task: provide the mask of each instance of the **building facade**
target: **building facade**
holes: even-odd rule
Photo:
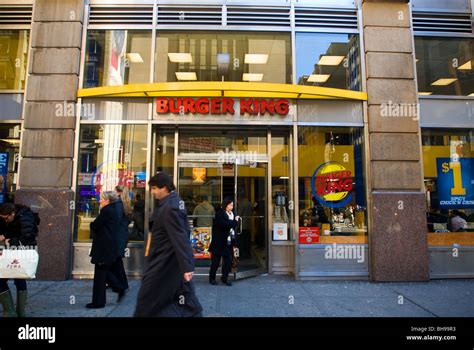
[[[0,201],[28,204],[41,215],[39,277],[45,279],[90,278],[94,272],[88,256],[91,245],[90,222],[98,215],[98,193],[122,185],[132,205],[134,219],[129,228],[130,236],[125,262],[129,275],[139,276],[142,272],[150,215],[155,205],[146,183],[158,171],[169,172],[188,212],[198,274],[206,274],[209,267],[208,245],[212,237],[212,217],[224,197],[232,197],[242,221],[238,242],[240,261],[236,279],[264,273],[293,275],[297,279],[319,278],[368,279],[375,281],[424,281],[434,278],[474,277],[474,42],[472,1],[270,0],[257,4],[243,0],[188,1],[132,0],[66,0],[0,1],[0,149],[2,189]]]

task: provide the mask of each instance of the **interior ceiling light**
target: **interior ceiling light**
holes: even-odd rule
[[[169,60],[174,63],[192,63],[192,55],[189,53],[168,53]]]
[[[268,60],[268,55],[266,54],[245,54],[245,58],[244,60],[245,64],[267,64]]]
[[[175,72],[175,74],[178,80],[183,81],[197,80],[197,76],[195,72]]]
[[[330,75],[324,74],[312,74],[308,77],[307,82],[322,83],[326,82],[329,79]]]
[[[458,80],[456,79],[458,78],[442,78],[437,80],[434,82],[430,84],[433,86],[446,86],[451,84]]]
[[[319,61],[318,64],[319,65],[336,66],[340,64],[345,57],[346,56],[329,56],[323,55],[325,56],[321,56]]]

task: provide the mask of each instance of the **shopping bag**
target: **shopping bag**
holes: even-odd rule
[[[0,249],[0,278],[23,279],[31,279],[35,278],[39,257],[38,252],[34,249]]]

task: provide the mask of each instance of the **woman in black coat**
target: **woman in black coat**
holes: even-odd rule
[[[209,274],[209,283],[216,286],[216,273],[220,263],[221,257],[223,260],[221,281],[229,287],[233,284],[227,279],[231,269],[231,267],[233,252],[233,247],[235,244],[235,230],[238,225],[239,216],[234,216],[233,211],[233,201],[229,198],[225,198],[222,204],[222,208],[216,212],[214,224],[212,230],[212,239],[209,250],[212,254],[211,262],[211,266]]]
[[[118,243],[117,233],[120,231],[120,218],[118,214],[117,204],[118,198],[115,192],[110,191],[106,191],[101,193],[99,204],[101,209],[97,218],[90,224],[90,228],[93,233],[93,239],[91,253],[91,263],[95,265],[94,275],[92,303],[86,305],[87,308],[103,308],[106,303],[106,281],[112,289],[120,294],[124,292],[121,287],[120,282],[114,276],[116,275],[108,273],[119,256],[117,247]]]

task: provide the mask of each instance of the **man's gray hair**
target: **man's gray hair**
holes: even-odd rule
[[[100,196],[102,198],[111,202],[115,202],[118,200],[118,196],[116,192],[114,191],[103,191]]]

